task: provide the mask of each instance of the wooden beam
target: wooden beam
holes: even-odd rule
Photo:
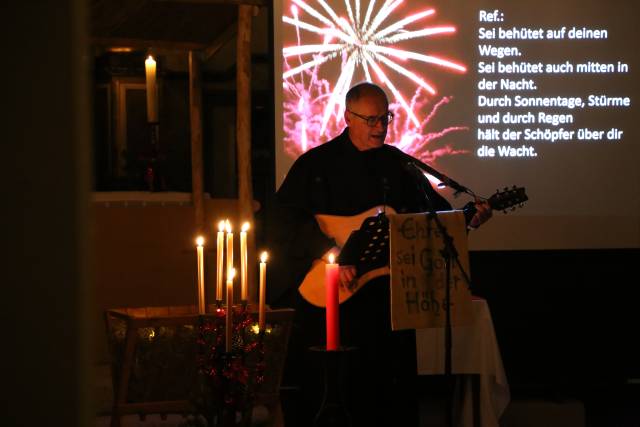
[[[202,139],[202,96],[201,63],[199,53],[191,51],[189,53],[189,96],[190,118],[191,142],[192,184],[192,195],[195,212],[195,220],[196,230],[199,235],[205,232],[204,224],[203,170]]]
[[[243,5],[238,7],[237,61],[237,103],[236,124],[238,180],[239,218],[243,221],[248,221],[254,226],[251,155],[251,30],[253,6]],[[248,282],[249,286],[248,291],[250,302],[255,302],[257,293],[255,282],[251,277],[255,274],[251,268]],[[255,247],[255,232],[248,234],[249,240],[248,245],[250,255]]]
[[[93,37],[91,40],[92,45],[96,46],[111,47],[130,47],[136,49],[141,49],[154,48],[155,53],[159,53],[163,50],[173,52],[178,51],[199,51],[207,48],[207,45],[203,43],[193,42],[179,42],[164,40],[138,39],[128,38],[94,37]]]
[[[194,4],[225,5],[249,5],[267,7],[272,3],[272,0],[152,0],[153,2],[160,3],[173,3]]]
[[[236,36],[237,32],[237,22],[233,22],[233,23],[223,30],[209,46],[203,50],[202,55],[202,61],[206,62],[214,56],[223,47]]]

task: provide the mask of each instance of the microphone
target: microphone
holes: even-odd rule
[[[423,173],[418,167],[418,166],[411,161],[406,161],[408,162],[402,164],[403,168],[416,180],[416,185],[418,190],[422,192],[426,206],[427,210],[430,212],[435,212],[433,204],[430,197],[423,184],[427,181],[427,186],[429,186],[426,178]]]
[[[451,188],[455,190],[456,193],[464,193],[473,194],[470,190],[457,182],[431,167],[417,159],[412,158],[407,162],[405,170],[410,170],[412,174],[415,174],[415,171],[422,173],[420,170],[425,172],[433,176],[442,182],[442,184]]]

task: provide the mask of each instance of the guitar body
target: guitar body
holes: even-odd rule
[[[322,308],[326,307],[325,274],[325,266],[327,263],[324,256],[323,259],[314,261],[312,268],[308,272],[298,290],[306,301],[314,305]],[[382,267],[368,272],[357,278],[351,290],[339,287],[339,303],[341,304],[346,301],[363,287],[369,281],[375,278],[389,274],[389,267]],[[329,252],[325,254],[327,257]],[[336,248],[335,252],[339,251]]]
[[[315,218],[324,234],[335,240],[338,246],[325,253],[321,259],[314,261],[312,267],[306,275],[298,290],[305,300],[314,305],[320,307],[326,307],[325,274],[325,266],[328,262],[328,257],[331,252],[337,257],[352,231],[358,229],[366,218],[372,217],[383,211],[390,213],[397,213],[390,207],[377,206],[359,214],[352,216],[322,215],[316,215]],[[339,288],[339,302],[341,303],[347,300],[372,279],[389,274],[389,268],[387,266],[368,271],[356,279],[351,289]]]
[[[337,257],[349,238],[352,231],[360,229],[365,219],[376,216],[382,211],[392,214],[396,213],[393,208],[386,206],[377,206],[354,216],[320,215],[314,215],[322,232],[330,238],[334,239],[338,246],[327,252],[321,259],[314,261],[312,267],[305,277],[298,290],[305,300],[318,307],[326,307],[325,274],[325,266],[328,262],[328,257],[331,252]],[[528,198],[523,187],[506,188],[502,191],[498,191],[487,200],[492,209],[506,212],[508,208],[514,209],[518,205],[522,205]],[[373,268],[365,272],[356,278],[350,289],[339,287],[339,302],[342,303],[347,300],[357,292],[369,281],[378,277],[390,274],[388,263],[385,267]],[[470,214],[469,220],[475,211],[474,209]],[[468,205],[473,209],[473,202]]]

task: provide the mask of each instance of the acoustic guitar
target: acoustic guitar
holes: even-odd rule
[[[332,254],[336,257],[340,254],[341,248],[345,247],[353,231],[368,227],[378,231],[386,224],[386,244],[383,240],[380,244],[388,246],[388,224],[384,214],[396,214],[395,210],[388,206],[377,206],[359,214],[351,216],[325,215],[314,215],[322,232],[328,237],[335,240],[337,246],[328,251],[319,259],[315,260],[298,289],[303,298],[310,303],[319,307],[325,307],[325,266],[328,262],[329,255]],[[359,274],[349,288],[339,287],[339,303],[345,302],[361,289],[367,283],[375,278],[389,274],[388,259],[388,250],[385,261],[375,268],[361,268],[364,266],[358,266]],[[506,188],[502,191],[498,191],[487,200],[493,210],[506,212],[510,209],[514,211],[517,206],[521,207],[528,199],[523,187],[514,187],[510,189]],[[470,201],[463,209],[467,217],[472,217],[475,212],[474,203]]]

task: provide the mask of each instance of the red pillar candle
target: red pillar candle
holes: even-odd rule
[[[326,351],[336,351],[340,345],[339,326],[339,300],[338,296],[339,276],[339,265],[334,263],[334,254],[329,254],[329,262],[325,267],[326,308]]]

